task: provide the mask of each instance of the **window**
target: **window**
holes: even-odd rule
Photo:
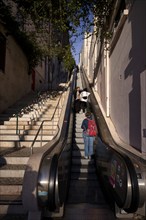
[[[6,49],[6,40],[5,36],[1,33],[0,34],[0,72],[1,70],[4,74],[5,70],[5,63]]]

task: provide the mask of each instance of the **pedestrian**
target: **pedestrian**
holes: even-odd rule
[[[83,130],[84,147],[84,155],[85,159],[91,159],[93,154],[94,154],[94,149],[93,151],[94,147],[93,146],[95,138],[96,137],[98,132],[96,124],[94,120],[93,121],[93,117],[91,112],[86,112],[85,114],[85,118],[82,122],[81,127]]]
[[[80,94],[80,96],[81,108],[84,114],[85,112],[86,111],[88,106],[87,107],[88,103],[88,98],[90,94],[87,90],[87,88],[84,88]]]
[[[80,95],[81,92],[80,87],[77,87],[75,91],[75,98],[74,96],[75,100],[75,112],[78,113],[80,112],[81,108]]]

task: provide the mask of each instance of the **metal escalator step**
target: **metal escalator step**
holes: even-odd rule
[[[95,173],[95,168],[93,167],[84,167],[72,166],[71,172],[74,173]]]
[[[72,164],[75,165],[75,164],[79,166],[82,165],[90,166],[91,163],[93,166],[94,162],[91,160],[92,161],[82,158],[78,157],[77,159],[77,157],[73,157],[72,160]]]
[[[96,204],[100,205],[104,205],[106,204],[105,199],[101,191],[101,189],[97,181],[85,180],[73,180],[70,186],[68,197],[68,199],[67,203],[86,203]]]
[[[80,203],[82,204],[68,204],[66,207],[66,211],[65,215],[63,219],[66,220],[83,220],[81,219],[90,220],[114,220],[116,219],[113,212],[109,210],[108,206],[104,207],[105,206],[99,206],[92,204],[87,204],[89,203],[84,204]]]
[[[74,142],[73,145],[73,150],[84,150],[84,145],[85,144],[81,143]]]
[[[97,178],[96,174],[92,173],[94,174],[90,173],[71,173],[71,180],[75,179],[82,180],[96,180]]]

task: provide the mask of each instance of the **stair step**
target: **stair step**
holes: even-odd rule
[[[28,220],[27,215],[22,204],[22,198],[21,198],[23,183],[23,179],[24,175],[31,152],[30,147],[41,124],[44,120],[43,127],[42,145],[40,142],[41,138],[41,134],[39,134],[36,141],[34,145],[34,153],[41,149],[39,148],[46,144],[54,137],[58,130],[57,124],[58,124],[59,117],[62,108],[60,107],[56,110],[56,106],[59,99],[59,95],[56,99],[46,100],[38,102],[37,98],[35,105],[30,99],[29,104],[27,98],[25,102],[22,100],[18,103],[7,110],[4,114],[0,114],[0,178],[0,219],[7,220],[22,220]],[[54,120],[51,121],[53,113]],[[57,112],[54,114],[55,110]],[[26,104],[28,107],[27,109]],[[4,214],[5,216],[3,219]]]
[[[13,194],[14,195],[21,194],[22,190],[22,185],[0,185],[0,198],[2,194],[3,196],[3,194],[8,195]]]
[[[23,178],[12,177],[6,178],[8,177],[1,177],[0,180],[0,198],[1,200],[1,195],[20,195],[22,191]]]
[[[19,177],[13,177],[15,178],[11,177],[8,178],[4,177],[0,177],[0,185],[8,185],[6,186],[11,185],[19,185],[17,186],[22,185],[23,181],[23,178]]]
[[[0,200],[0,204],[4,204],[2,205],[7,204],[7,205],[10,204],[8,205],[13,204],[22,205],[22,200],[20,195],[1,195]]]
[[[2,158],[6,158],[11,159],[15,158],[15,160],[19,159],[20,157],[21,161],[23,159],[27,159],[30,155],[30,148],[27,147],[17,148],[16,147],[12,148],[1,147],[0,150],[0,160],[2,160]],[[34,152],[36,152],[41,148],[36,148],[35,147]]]
[[[29,122],[27,121],[19,121],[18,123],[19,127],[21,125],[22,126],[27,125],[25,126],[29,125],[41,125],[42,121],[41,120],[39,121],[35,121],[31,123],[33,124],[31,124],[30,120]],[[13,125],[14,126],[15,125],[16,127],[16,122],[14,121],[4,121],[4,125]],[[47,123],[47,125],[52,125],[50,126],[54,125],[57,125],[58,122],[56,121],[50,121],[45,123]]]
[[[18,125],[18,128],[15,123],[15,125],[10,125],[12,124],[8,125],[0,125],[0,130],[5,129],[16,129],[14,130],[18,129],[16,128],[26,130],[29,129],[27,130],[31,129],[35,129],[35,130],[39,129],[40,125]],[[49,130],[54,129],[56,129],[57,126],[53,124],[54,125],[50,124],[52,125],[46,124],[44,124],[43,127],[45,129],[51,129]]]
[[[18,118],[30,118],[30,116],[36,116],[40,115],[44,117],[51,117],[52,115],[53,114],[54,114],[55,107],[52,107],[48,109],[48,111],[43,112],[39,110],[35,109],[32,110],[34,111],[24,112],[18,113]],[[17,114],[15,113],[5,113],[7,112],[0,114],[0,119],[3,118],[8,118],[6,119],[12,118],[16,118]],[[57,111],[54,116],[57,116],[58,115]]]
[[[26,211],[22,205],[22,202],[16,201],[8,201],[10,202],[5,201],[3,205],[3,203],[0,203],[0,213],[3,214],[7,215],[8,214],[27,214]],[[16,220],[16,218],[14,219]]]
[[[41,116],[37,116],[33,115],[35,116],[20,117],[18,118],[18,122],[19,124],[25,122],[28,124],[32,123],[31,122],[31,121],[35,121],[40,120],[38,121],[50,120],[50,121],[52,120],[52,116],[48,115],[44,116],[39,117]],[[4,117],[0,117],[0,121],[2,123],[3,121],[6,125],[7,122],[15,122],[15,123],[17,122],[17,118],[15,117],[8,118]],[[58,121],[58,116],[55,116],[53,119],[53,121]]]
[[[0,135],[16,135],[16,130],[12,129],[14,130],[8,129],[1,129],[0,131]],[[37,129],[35,130],[21,130],[23,129],[19,130],[19,134],[22,135],[20,134],[35,135],[36,134],[38,130]],[[45,129],[45,131],[43,128],[43,135],[49,135],[53,134],[53,136],[56,132],[56,131],[54,128],[53,130],[49,129]]]
[[[8,135],[0,135],[0,142],[3,141],[15,141],[26,140],[33,141],[35,137],[35,135],[15,135],[9,134],[11,135],[6,134]],[[42,138],[40,133],[39,135],[38,135],[36,140],[50,141],[55,136],[51,134],[52,135],[43,135]]]
[[[24,165],[20,164],[8,164],[1,166],[0,173],[0,177],[6,177],[4,178],[9,177],[20,177],[18,178],[22,177],[21,178],[25,175],[24,174],[26,168],[26,165],[22,164]]]
[[[0,165],[3,164],[27,164],[29,157],[21,157],[23,156],[19,157],[5,157],[5,156],[2,158],[0,158]]]
[[[26,141],[1,141],[0,144],[2,147],[17,147],[15,148],[29,147],[29,149],[32,143],[32,141],[28,141],[24,140]],[[36,141],[34,145],[34,149],[36,147],[38,147],[36,148],[41,147],[41,145],[40,141]],[[48,143],[48,141],[43,141],[42,144],[42,146]]]
[[[12,113],[16,115],[17,114],[19,114],[23,112],[29,112],[27,113],[34,111],[35,109],[39,111],[43,111],[52,109],[53,106],[55,109],[56,105],[56,102],[52,103],[54,102],[50,103],[46,103],[45,105],[33,104],[28,107],[25,106],[20,104],[16,104],[15,106],[9,108],[4,112],[7,114],[12,114]]]

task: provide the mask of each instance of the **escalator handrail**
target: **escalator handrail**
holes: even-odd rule
[[[127,171],[128,169],[129,178],[130,176],[131,185],[132,197],[131,202],[129,207],[125,208],[124,207],[126,203],[126,198],[125,196],[125,201],[121,202],[119,202],[118,198],[115,197],[115,199],[120,208],[122,208],[128,213],[136,212],[137,209],[139,204],[139,189],[137,175],[135,171],[134,165],[133,164],[130,158],[125,154],[124,153],[119,151],[118,149],[114,149],[108,145],[108,148],[112,149],[112,151],[113,151],[121,157],[124,162],[126,166]]]
[[[130,176],[132,192],[132,197],[130,207],[124,210],[126,211],[130,213],[130,212],[134,212],[138,209],[139,201],[139,188],[137,176],[134,166],[130,158],[125,154],[121,151],[120,150],[119,146],[116,144],[111,135],[109,131],[109,135],[111,136],[111,139],[116,147],[116,149],[114,149],[111,145],[110,147],[110,143],[108,143],[108,147],[109,147],[113,150],[114,150],[122,156],[124,160],[128,170]],[[97,102],[97,101],[93,92],[89,85],[89,83],[86,74],[81,74],[82,78],[82,80],[86,86],[91,95],[90,94],[91,104],[93,103],[96,104],[94,107],[93,112],[95,115],[95,106],[97,105]],[[100,130],[100,128],[99,127],[99,132],[102,133]],[[104,141],[103,137],[104,138],[102,135],[103,143]],[[95,117],[96,121],[98,121],[97,118],[96,119]]]
[[[58,159],[57,155],[56,154],[52,157],[50,170],[49,177],[48,193],[48,207],[49,211],[54,211],[56,209],[55,198],[55,191],[56,177],[57,173]]]
[[[67,134],[68,130],[69,122],[69,118],[72,106],[71,104],[72,102],[73,96],[73,92],[75,88],[76,74],[73,75],[73,80],[71,85],[70,92],[66,108],[66,111],[63,124],[63,128],[61,131],[61,138],[59,142],[58,147],[59,151],[57,153],[53,155],[51,167],[50,172],[50,178],[49,178],[51,182],[50,181],[50,185],[49,183],[50,188],[48,192],[48,199],[50,196],[50,200],[49,198],[48,203],[50,211],[54,211],[58,205],[58,204],[55,203],[55,198],[57,197],[59,201],[59,195],[56,195],[57,192],[58,194],[58,190],[55,190],[56,186],[56,180],[58,183],[58,162],[61,154],[64,148],[66,141]]]
[[[56,138],[51,141],[47,144],[43,146],[40,150],[34,154],[32,154],[28,161],[27,167],[25,172],[24,177],[22,191],[22,195],[23,205],[26,211],[27,210],[29,212],[33,211],[33,212],[42,210],[41,206],[38,203],[38,178],[40,174],[39,173],[41,169],[41,165],[43,164],[43,160],[47,158],[45,157],[53,158],[53,156],[52,151],[61,144],[63,139],[62,134],[62,128],[63,130],[65,129],[64,124],[68,124],[67,123],[65,115],[67,111],[66,110],[66,102],[67,104],[68,106],[68,102],[69,96],[73,96],[71,92],[67,94],[67,98],[63,107],[64,108],[63,113],[60,120],[60,131],[57,135]],[[68,87],[68,92],[72,89],[73,89],[75,85],[76,73],[74,73]],[[54,178],[56,181],[56,171],[54,174]],[[64,139],[66,138],[65,136]]]
[[[55,211],[57,205],[55,202],[55,198],[57,197],[59,201],[59,195],[57,195],[55,194],[59,191],[57,190],[56,189],[56,181],[58,181],[58,161],[61,154],[64,148],[65,142],[66,144],[66,139],[68,130],[69,122],[69,118],[72,106],[71,103],[72,103],[73,95],[73,91],[75,87],[76,74],[74,74],[73,77],[72,82],[70,86],[70,92],[68,98],[66,109],[61,132],[59,141],[56,147],[58,150],[55,154],[49,155],[51,158],[51,162],[49,175],[48,188],[48,198],[47,207],[49,210],[50,211]],[[40,169],[41,171],[41,166]]]
[[[130,177],[131,181],[132,197],[131,203],[129,207],[125,209],[124,210],[128,213],[136,212],[137,208],[138,210],[139,200],[139,187],[138,183],[137,174],[136,174],[134,166],[131,160],[128,156],[123,153],[120,153],[120,156],[121,154],[124,160],[126,165],[129,172]]]

